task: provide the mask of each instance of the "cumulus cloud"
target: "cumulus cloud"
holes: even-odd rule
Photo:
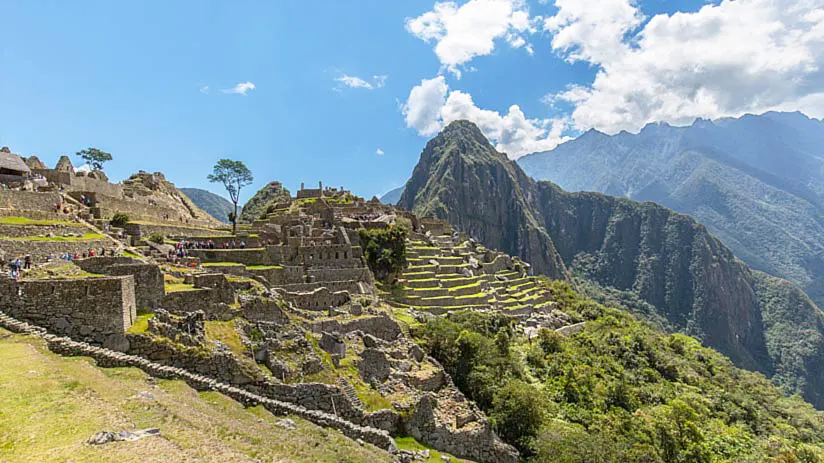
[[[577,130],[595,128],[610,133],[626,130],[635,131],[652,120],[686,125],[698,117],[712,118],[762,112],[773,109],[802,110],[815,117],[824,117],[824,0],[728,0],[706,5],[696,12],[655,15],[646,23],[634,0],[555,0],[557,14],[544,20],[544,29],[552,34],[552,48],[569,62],[585,61],[599,70],[590,85],[573,85],[544,99],[547,103],[566,102],[574,106],[571,117]]]
[[[435,134],[447,124],[455,120],[465,119],[476,123],[484,134],[496,145],[496,149],[514,159],[529,153],[553,149],[559,144],[570,138],[563,136],[569,122],[563,118],[541,119],[528,119],[518,105],[511,105],[505,115],[492,110],[479,108],[474,102],[470,94],[457,90],[450,91],[443,76],[438,76],[432,79],[425,79],[411,90],[408,99],[402,107],[407,126],[416,129],[421,136],[430,136]]]
[[[376,150],[376,154],[379,155],[383,155],[385,154],[384,150],[383,150],[379,148]]]
[[[450,1],[436,3],[432,10],[417,17],[406,19],[406,30],[422,40],[435,43],[434,51],[443,66],[460,78],[460,66],[467,63],[477,56],[489,55],[495,49],[495,41],[503,38],[513,48],[523,47],[531,54],[532,48],[523,36],[535,31],[534,21],[530,19],[524,0],[470,0],[460,6]]]
[[[385,85],[385,82],[388,77],[387,75],[373,75],[371,81],[368,81],[359,77],[343,74],[335,79],[340,85],[352,88],[360,88],[370,90],[381,88]]]
[[[248,91],[253,90],[256,88],[255,84],[251,82],[247,81],[247,82],[238,83],[232,88],[220,90],[224,93],[233,94],[238,94],[246,96]]]

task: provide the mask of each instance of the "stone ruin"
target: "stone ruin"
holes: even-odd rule
[[[438,449],[481,462],[517,462],[517,453],[496,436],[483,413],[457,390],[448,374],[412,340],[407,327],[395,319],[392,312],[399,309],[420,320],[453,310],[499,311],[519,321],[526,333],[544,327],[560,328],[571,322],[555,310],[550,295],[541,287],[524,261],[484,248],[438,219],[422,218],[376,202],[363,201],[342,188],[325,188],[320,183],[317,190],[301,188],[293,198],[250,224],[242,225],[234,238],[214,229],[209,235],[179,234],[180,229],[156,227],[152,229],[188,243],[211,239],[217,248],[192,247],[183,265],[165,264],[167,247],[136,240],[147,261],[116,257],[80,259],[75,265],[98,276],[73,283],[5,282],[11,294],[34,295],[49,291],[33,289],[48,284],[62,294],[97,293],[96,285],[123,285],[109,299],[74,296],[75,305],[22,305],[13,297],[0,297],[1,311],[65,334],[240,387],[259,396],[330,414],[358,426],[411,436]],[[380,292],[364,259],[358,233],[359,228],[385,228],[397,223],[412,227],[408,248],[409,264],[398,281],[400,290],[390,296]],[[161,175],[141,173],[125,187],[134,197],[147,197],[168,187]],[[143,332],[128,329],[137,321],[136,308],[152,311]],[[236,338],[219,341],[210,338],[208,326],[218,324]],[[390,407],[371,411],[362,396],[392,402]],[[67,326],[50,322],[47,318],[76,311],[85,315],[66,317]],[[169,277],[183,289],[166,290]],[[228,246],[242,238],[247,247]],[[51,300],[35,296],[37,303]]]

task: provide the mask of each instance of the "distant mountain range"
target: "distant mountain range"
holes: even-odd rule
[[[185,194],[193,203],[221,222],[228,223],[228,215],[233,209],[232,203],[226,199],[218,195],[206,190],[195,188],[180,188],[179,190]]]
[[[527,174],[538,180],[549,180],[570,191],[594,191],[641,201],[652,201],[691,216],[703,224],[752,267],[795,282],[820,306],[824,306],[824,121],[811,119],[800,113],[769,112],[759,116],[750,115],[713,121],[699,120],[689,127],[674,127],[664,124],[649,124],[636,135],[624,132],[611,136],[593,130],[548,152],[531,154],[517,161]]]
[[[730,357],[739,366],[764,372],[789,392],[798,392],[819,408],[824,407],[824,314],[792,283],[752,270],[734,256],[731,250],[693,219],[650,202],[642,203],[595,193],[567,193],[551,182],[533,180],[514,162],[496,151],[475,125],[466,121],[453,122],[427,144],[397,205],[419,214],[441,217],[489,247],[522,257],[538,272],[554,278],[573,279],[579,288],[612,305],[622,306],[663,327],[691,334]],[[610,140],[602,134],[588,133],[583,139]],[[661,126],[653,126],[645,132],[672,129]],[[643,170],[641,162],[634,169]]]
[[[394,205],[398,202],[405,187],[406,186],[401,186],[392,190],[391,190],[380,197],[380,201],[385,204]]]

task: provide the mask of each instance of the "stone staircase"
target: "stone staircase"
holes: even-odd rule
[[[342,392],[349,400],[352,404],[362,409],[366,408],[365,406],[360,398],[357,394],[353,386],[344,378],[339,376],[336,381],[338,386]]]
[[[351,439],[367,442],[392,453],[398,452],[395,442],[386,431],[371,427],[358,425],[322,411],[308,409],[291,403],[274,400],[222,382],[180,368],[159,364],[138,356],[130,355],[80,342],[48,333],[44,328],[28,324],[0,312],[0,326],[13,332],[37,336],[45,340],[50,350],[58,354],[68,356],[86,356],[94,358],[100,367],[137,367],[152,376],[167,379],[181,379],[197,390],[211,390],[219,392],[247,406],[261,405],[273,414],[281,416],[292,415],[298,416],[317,425],[338,430]]]

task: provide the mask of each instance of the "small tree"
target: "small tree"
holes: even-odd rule
[[[94,148],[90,147],[76,153],[76,154],[86,161],[95,170],[102,170],[103,164],[104,163],[112,160],[112,156],[110,153]]]
[[[234,209],[229,217],[232,223],[232,234],[236,232],[237,213],[239,196],[240,190],[245,186],[250,185],[253,181],[253,177],[251,172],[242,161],[238,161],[227,159],[220,159],[214,166],[212,174],[208,175],[208,181],[215,183],[222,183],[228,193],[233,204]]]

